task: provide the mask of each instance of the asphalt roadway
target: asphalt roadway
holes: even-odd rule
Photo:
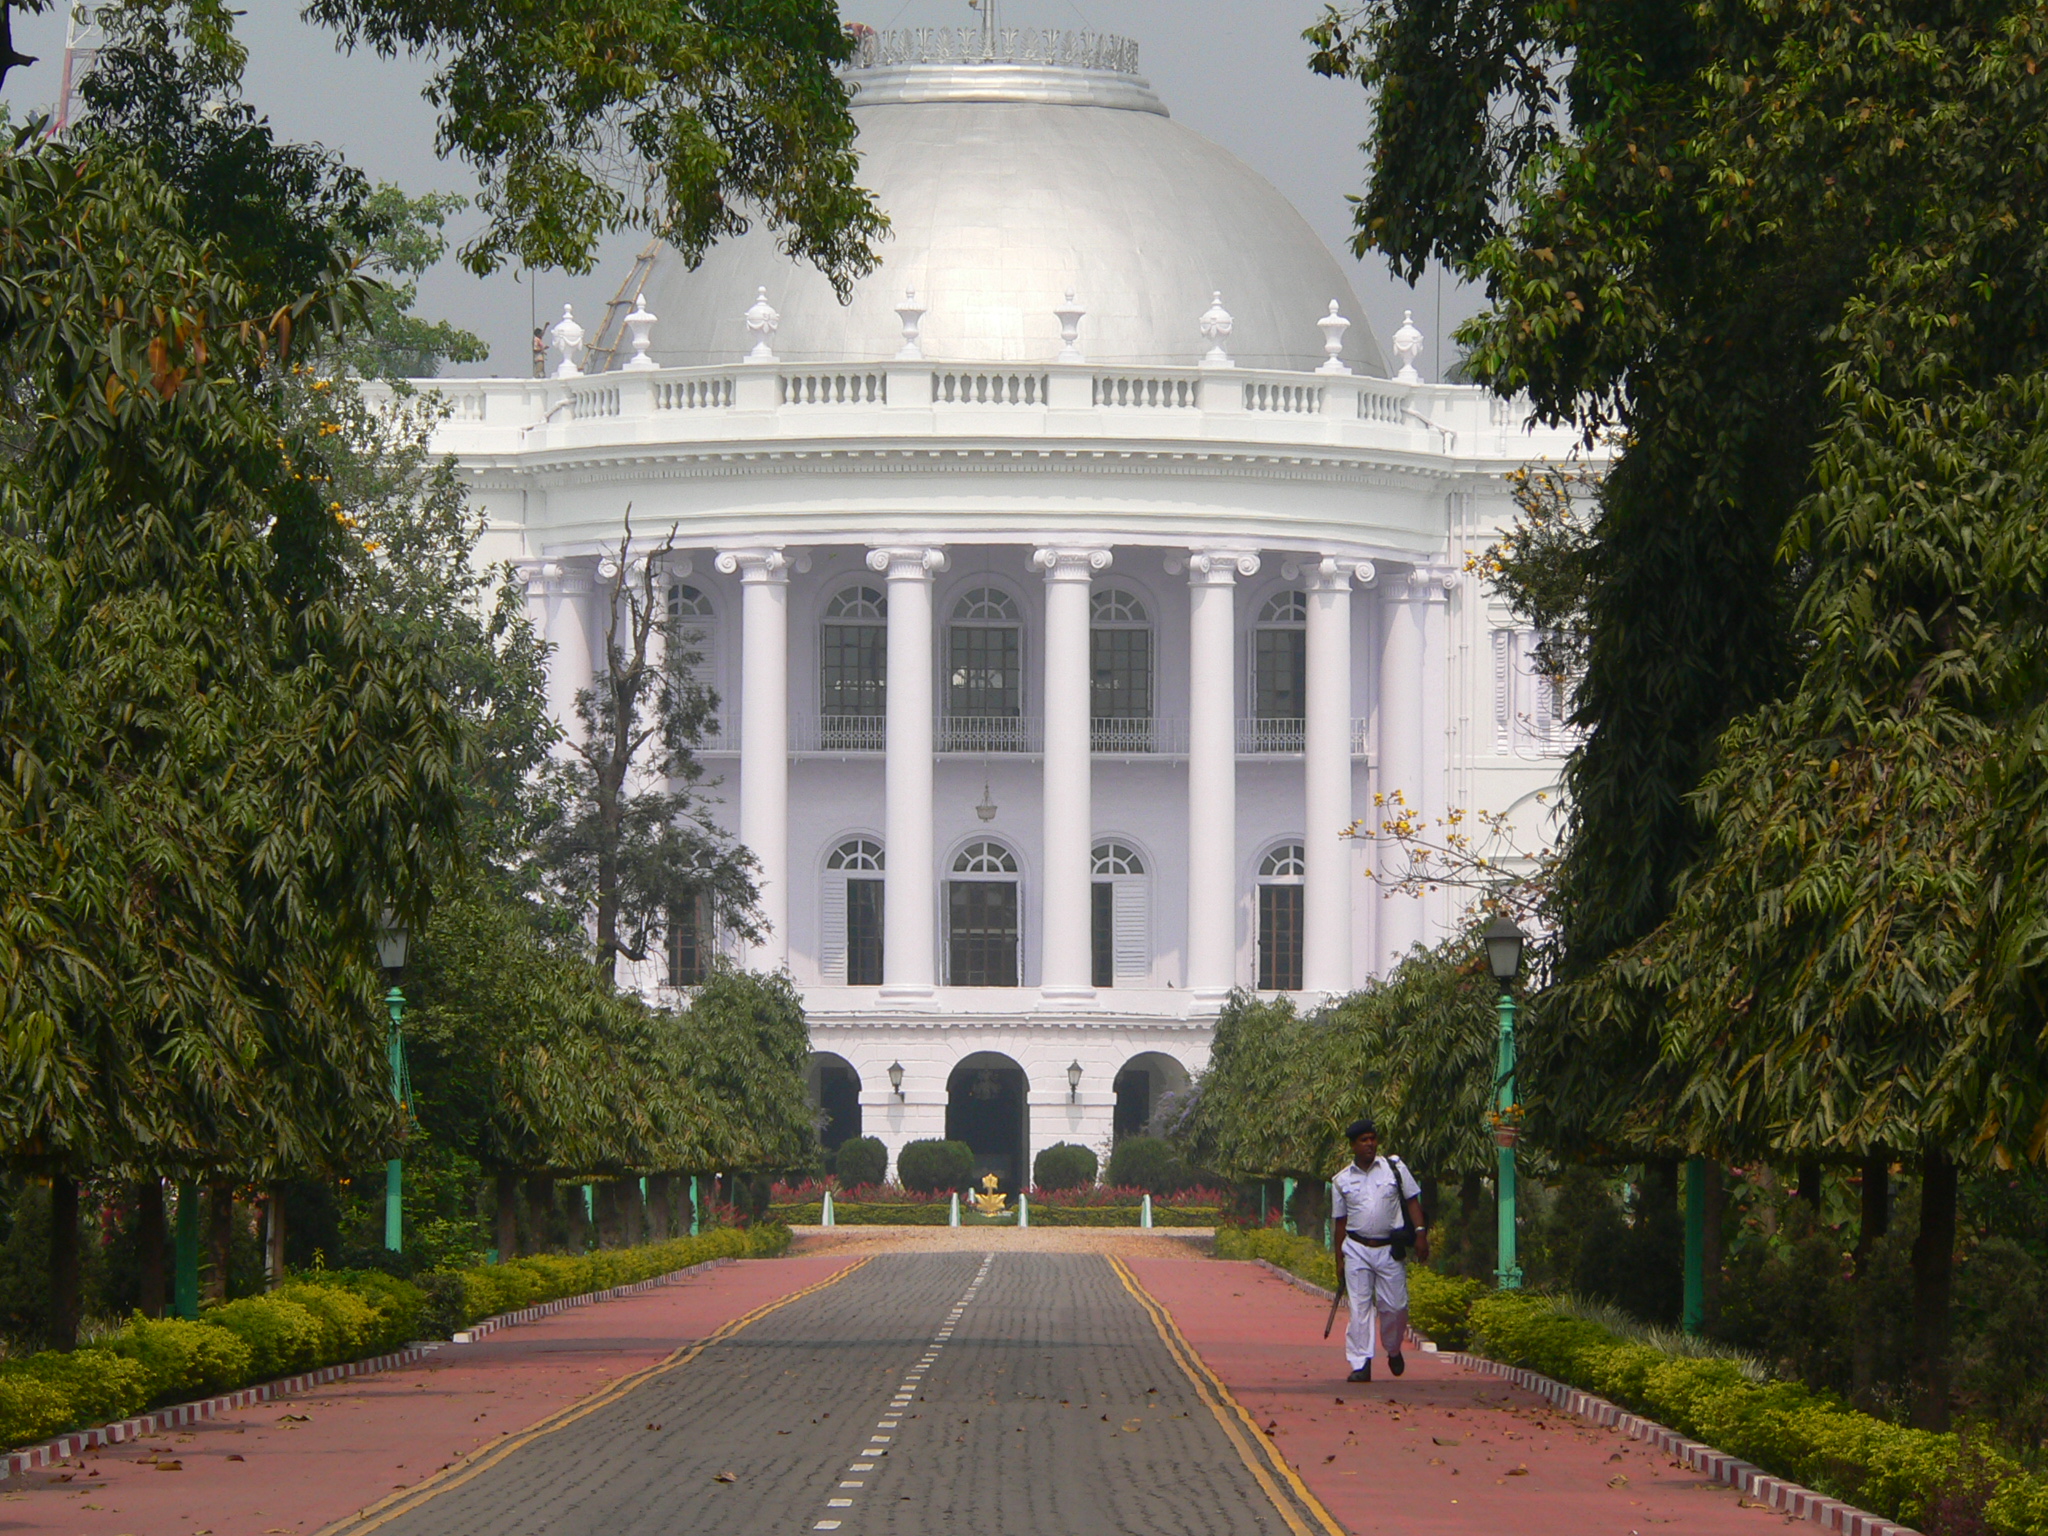
[[[1339,1529],[1200,1362],[1124,1264],[1101,1253],[971,1252],[878,1255],[736,1319],[667,1358],[328,1529],[331,1536],[505,1536],[787,1536],[817,1530],[855,1536],[1053,1536],[1318,1536]]]

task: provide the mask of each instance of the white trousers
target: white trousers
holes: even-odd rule
[[[1394,1259],[1388,1246],[1366,1248],[1348,1240],[1342,1244],[1350,1315],[1345,1337],[1348,1366],[1355,1371],[1375,1357],[1376,1342],[1385,1341],[1388,1355],[1400,1353],[1408,1322],[1408,1299],[1405,1264]]]

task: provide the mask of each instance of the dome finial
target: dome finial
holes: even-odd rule
[[[565,303],[562,318],[549,330],[553,346],[560,356],[560,362],[554,373],[555,378],[570,378],[582,376],[580,359],[586,334],[584,328],[574,319],[572,306]]]
[[[652,328],[658,317],[647,310],[643,293],[636,293],[635,308],[625,317],[624,322],[630,334],[632,355],[622,367],[627,370],[638,371],[652,370],[659,367],[648,354]]]
[[[1412,310],[1404,310],[1404,322],[1393,336],[1393,350],[1400,364],[1395,376],[1395,381],[1410,384],[1418,384],[1423,381],[1414,365],[1423,350],[1424,334],[1413,323]]]
[[[1065,304],[1055,307],[1053,313],[1060,323],[1062,347],[1056,361],[1063,364],[1080,364],[1086,361],[1077,344],[1080,323],[1087,311],[1077,304],[1075,290],[1066,291]]]
[[[917,301],[915,289],[906,288],[904,302],[895,307],[895,313],[899,317],[904,344],[897,354],[897,360],[912,361],[922,360],[919,332],[922,318],[928,310]]]
[[[1316,322],[1324,334],[1324,348],[1327,360],[1316,370],[1320,373],[1349,375],[1352,370],[1341,359],[1343,338],[1351,322],[1341,314],[1338,300],[1329,301],[1328,313]]]
[[[754,340],[754,345],[746,355],[745,362],[773,364],[777,360],[771,344],[779,325],[780,314],[769,304],[764,286],[758,289],[755,303],[746,311],[744,316],[749,334]]]
[[[1220,291],[1212,293],[1212,304],[1202,315],[1198,323],[1200,334],[1210,342],[1210,348],[1200,361],[1202,367],[1228,367],[1233,364],[1223,345],[1233,330],[1233,318],[1222,305]]]

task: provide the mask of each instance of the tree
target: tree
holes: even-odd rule
[[[648,555],[633,557],[630,511],[616,557],[606,563],[612,576],[602,667],[591,686],[578,692],[576,708],[582,731],[551,776],[558,803],[539,829],[536,859],[559,895],[588,914],[594,931],[597,966],[612,979],[619,959],[642,962],[660,953],[660,943],[683,914],[705,903],[714,921],[747,940],[758,940],[752,856],[715,825],[702,784],[703,767],[695,752],[718,708],[718,697],[692,676],[692,630],[668,612],[663,567],[675,534]]]

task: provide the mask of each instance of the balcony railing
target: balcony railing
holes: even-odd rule
[[[1105,755],[1185,754],[1187,747],[1186,720],[1149,718],[1096,718],[1091,723],[1091,744],[1093,753]]]
[[[1030,716],[992,716],[942,715],[935,721],[935,747],[938,752],[955,754],[1030,753],[1041,751],[1043,742],[1042,719]]]
[[[934,719],[934,750],[950,755],[1035,754],[1043,751],[1043,720],[1036,716],[940,716]],[[1189,726],[1183,717],[1095,718],[1091,723],[1091,749],[1094,755],[1184,757],[1189,751]],[[795,752],[835,754],[879,754],[886,751],[886,719],[882,715],[792,716],[789,745]],[[1235,723],[1236,752],[1240,755],[1300,755],[1305,749],[1305,722],[1294,718],[1240,718]],[[737,733],[728,731],[721,722],[708,731],[700,750],[714,752],[737,750]],[[1351,721],[1351,749],[1353,756],[1367,756],[1367,721],[1361,718]]]
[[[1237,751],[1241,754],[1300,754],[1305,748],[1305,721],[1299,718],[1273,717],[1250,717],[1237,720]]]

